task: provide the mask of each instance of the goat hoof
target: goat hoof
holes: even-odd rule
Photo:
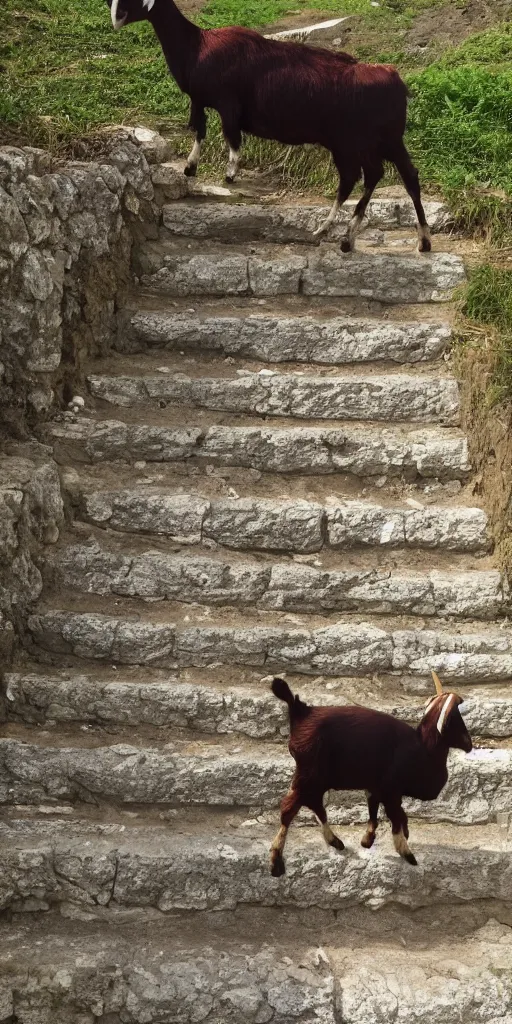
[[[279,854],[276,855],[274,854],[271,859],[271,875],[274,877],[280,877],[285,874],[285,865],[283,857]]]
[[[225,179],[226,183],[230,184],[234,183],[235,177],[234,179],[234,175],[227,175],[226,173]]]
[[[338,851],[342,851],[345,849],[343,841],[338,837],[334,835],[330,841],[328,845]]]
[[[184,169],[184,172],[185,176],[190,177],[195,177],[196,175],[197,167],[194,165],[186,165]]]
[[[418,863],[413,853],[411,852],[407,852],[409,853],[403,854],[403,858],[411,865],[414,866],[418,866]]]
[[[361,841],[361,846],[366,849],[370,849],[374,845],[375,839],[375,834],[370,836],[364,836]]]
[[[432,246],[430,239],[424,238],[418,243],[418,253],[424,253],[431,252]]]
[[[345,253],[349,253],[352,251],[352,247],[350,242],[349,239],[342,239],[340,247],[342,252]]]

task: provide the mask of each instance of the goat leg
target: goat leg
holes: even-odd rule
[[[294,818],[302,805],[302,801],[299,796],[298,792],[292,787],[281,801],[281,825],[272,843],[270,853],[270,868],[272,876],[279,877],[285,873],[285,865],[283,856],[283,852],[289,827]]]
[[[407,816],[401,805],[401,801],[399,797],[384,805],[386,814],[391,822],[393,840],[396,851],[400,856],[413,866],[417,866],[417,861],[408,844],[407,839],[409,834]]]
[[[196,132],[196,137],[191,151],[188,157],[184,172],[187,177],[195,177],[200,155],[202,142],[206,135],[206,116],[204,108],[192,101],[190,111],[189,128]]]
[[[333,832],[327,820],[327,814],[323,804],[323,793],[313,795],[303,796],[303,803],[310,809],[311,809],[321,824],[323,836],[326,844],[340,852],[345,849],[344,844],[340,838]]]
[[[361,845],[365,848],[370,849],[374,844],[378,822],[379,799],[367,791],[367,796],[369,819],[366,831],[361,841]]]

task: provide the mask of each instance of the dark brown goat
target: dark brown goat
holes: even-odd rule
[[[108,0],[114,28],[148,19],[158,37],[171,74],[191,100],[189,125],[197,135],[184,172],[193,176],[196,171],[202,142],[206,134],[206,108],[214,108],[220,115],[224,136],[229,146],[228,181],[234,181],[243,132],[289,145],[318,144],[330,151],[339,175],[337,196],[329,215],[315,234],[325,232],[363,172],[364,192],[341,244],[342,251],[351,251],[371,195],[384,173],[384,160],[394,164],[414,204],[418,220],[419,251],[431,251],[430,235],[421,199],[418,175],[403,141],[407,109],[407,88],[394,66],[361,63],[348,54],[268,39],[251,30],[239,27],[203,30],[186,19],[172,0]]]
[[[279,877],[285,870],[283,851],[289,826],[302,806],[309,808],[320,821],[326,843],[340,851],[345,847],[329,826],[323,803],[324,794],[329,790],[366,790],[370,819],[361,844],[368,849],[373,845],[378,822],[378,810],[381,803],[391,823],[395,850],[412,865],[418,864],[407,842],[409,834],[407,816],[402,807],[403,796],[423,800],[435,800],[448,780],[447,758],[450,747],[471,751],[472,741],[459,710],[463,698],[454,693],[442,693],[439,683],[438,694],[429,701],[423,718],[416,729],[388,714],[357,706],[309,706],[293,695],[287,683],[276,677],[271,686],[274,695],[288,704],[290,724],[289,750],[297,765],[290,789],[281,802],[281,826],[271,846],[271,874]]]

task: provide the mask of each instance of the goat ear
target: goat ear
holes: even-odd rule
[[[456,694],[450,694],[444,703],[437,722],[437,729],[440,735],[442,733],[450,713],[457,698]]]

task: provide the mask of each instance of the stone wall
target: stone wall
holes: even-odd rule
[[[125,129],[105,138],[103,150],[92,163],[58,162],[41,149],[0,147],[0,425],[10,437],[26,438],[59,397],[68,400],[80,383],[82,364],[86,355],[107,350],[112,342],[116,324],[116,296],[129,282],[132,238],[154,234],[159,220],[161,199],[181,196],[187,187],[186,181],[167,161],[169,145],[157,134],[144,129]]]
[[[26,612],[41,591],[40,563],[46,545],[56,542],[63,517],[59,475],[50,449],[38,443],[40,428],[52,408],[67,403],[82,387],[83,369],[87,356],[107,351],[115,339],[117,297],[130,283],[131,246],[135,237],[152,237],[157,231],[162,201],[184,195],[188,182],[168,161],[168,143],[156,133],[143,129],[123,129],[109,136],[93,161],[84,163],[58,161],[41,149],[0,147],[0,655],[2,666],[8,664],[16,633],[23,629]]]

